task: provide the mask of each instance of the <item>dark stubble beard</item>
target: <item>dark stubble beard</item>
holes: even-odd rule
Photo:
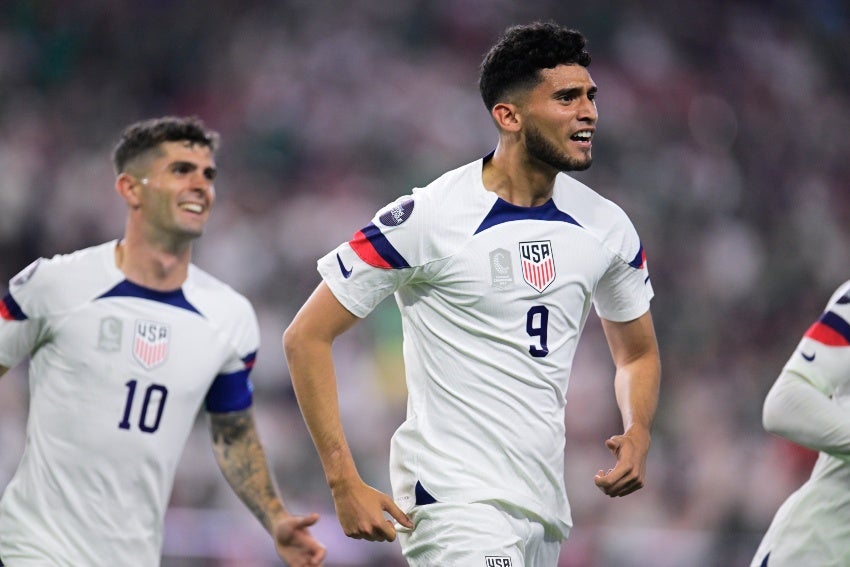
[[[583,171],[589,168],[592,163],[592,156],[585,159],[578,159],[570,157],[562,153],[546,138],[545,138],[535,126],[530,124],[526,126],[526,134],[525,138],[527,151],[530,157],[540,161],[559,171]]]

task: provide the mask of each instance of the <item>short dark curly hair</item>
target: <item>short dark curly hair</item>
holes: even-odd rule
[[[485,56],[480,67],[479,88],[484,103],[489,111],[499,102],[519,89],[532,88],[541,80],[540,69],[550,69],[562,64],[576,64],[586,67],[590,65],[591,57],[586,48],[586,39],[581,32],[566,28],[553,22],[535,22],[528,24],[511,26]]]
[[[185,141],[210,148],[213,152],[217,149],[219,141],[219,134],[214,131],[207,129],[202,120],[195,116],[185,117],[167,116],[140,121],[127,126],[122,133],[120,140],[114,149],[112,156],[115,169],[119,174],[125,171],[128,165],[142,155],[156,149],[164,142]]]

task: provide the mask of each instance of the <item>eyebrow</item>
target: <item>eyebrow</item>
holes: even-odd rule
[[[584,90],[584,87],[575,86],[577,87],[569,87],[557,90],[552,94],[553,98],[557,98],[568,97],[573,98],[581,95]],[[594,95],[599,91],[596,85],[587,88],[587,95]]]
[[[198,170],[198,165],[194,162],[182,160],[177,160],[172,162],[170,167],[173,169],[185,167],[194,170]],[[216,177],[217,173],[217,169],[214,167],[207,167],[203,169],[204,176],[208,179],[212,180]]]

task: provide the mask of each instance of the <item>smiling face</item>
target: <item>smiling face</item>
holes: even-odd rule
[[[215,200],[214,180],[216,172],[212,149],[203,145],[186,141],[163,142],[127,176],[134,178],[135,198],[131,203],[132,215],[144,227],[143,231],[150,241],[162,241],[175,244],[190,241],[202,234]]]
[[[578,65],[560,65],[552,69],[541,69],[540,74],[541,80],[517,102],[517,113],[521,119],[521,133],[529,159],[546,165],[558,171],[578,171],[587,169],[592,164],[592,139],[595,132],[598,115],[595,100],[597,88],[585,67]]]

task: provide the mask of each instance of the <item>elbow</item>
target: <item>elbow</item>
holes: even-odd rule
[[[765,431],[775,434],[780,434],[779,430],[780,426],[774,414],[768,410],[767,406],[764,406],[762,413],[762,425]]]
[[[773,387],[766,397],[762,411],[762,425],[765,431],[778,435],[783,436],[787,433],[787,426],[789,407],[787,401],[783,398],[788,394],[779,388]]]
[[[295,354],[299,349],[300,337],[300,333],[297,326],[293,321],[285,330],[282,336],[282,344],[284,353],[287,360],[291,360]]]

